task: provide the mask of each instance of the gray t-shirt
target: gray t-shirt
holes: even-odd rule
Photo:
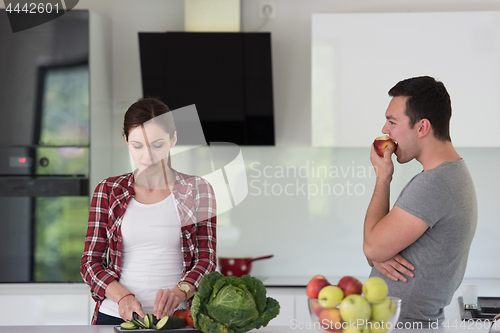
[[[389,296],[398,297],[402,299],[400,322],[421,322],[423,328],[428,327],[429,323],[438,320],[440,325],[444,319],[443,308],[451,302],[454,293],[461,283],[465,272],[470,246],[475,233],[477,222],[477,200],[473,182],[465,162],[462,160],[454,162],[445,162],[434,168],[416,175],[403,189],[395,205],[426,222],[429,226],[425,233],[412,244],[399,253],[415,266],[414,276],[405,283],[401,281],[396,282],[387,278],[377,270],[373,268],[370,276],[379,276],[387,282],[389,289]]]

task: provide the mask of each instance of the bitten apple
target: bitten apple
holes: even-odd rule
[[[378,277],[371,277],[366,280],[362,287],[363,294],[369,302],[375,303],[379,302],[383,300],[387,297],[388,293],[388,287],[386,282],[382,278]]]
[[[340,303],[344,297],[344,293],[343,293],[342,289],[337,286],[329,285],[331,286],[326,286],[320,290],[319,294],[318,295],[318,301],[320,305],[324,308],[333,308],[340,304]]]
[[[340,279],[337,285],[344,293],[344,297],[348,296],[352,294],[362,294],[362,283],[357,279],[351,276],[345,276],[341,279]]]
[[[339,309],[337,308],[326,308],[321,311],[319,318],[319,321],[321,326],[325,331],[330,332],[342,332],[342,321]]]
[[[391,139],[390,139],[388,135],[384,135],[376,138],[373,144],[375,150],[380,157],[383,157],[384,155],[385,150],[388,145],[392,145],[394,151],[396,150],[397,144]]]
[[[331,285],[324,276],[320,275],[315,275],[309,282],[306,288],[306,293],[309,298],[313,299],[317,299],[319,294],[320,290],[326,286]]]

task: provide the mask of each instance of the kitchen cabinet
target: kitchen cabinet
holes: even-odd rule
[[[500,11],[480,11],[440,12],[405,13],[333,13],[312,15],[312,78],[311,96],[312,100],[312,146],[364,147],[374,139],[384,122],[384,113],[389,101],[387,91],[400,80],[418,75],[431,75],[442,81],[449,91],[452,101],[453,111],[451,134],[455,147],[499,147],[500,137],[497,128],[500,121],[500,115],[497,111],[500,106],[496,94],[500,86],[500,76],[488,74],[500,70],[499,48],[495,47],[500,29],[497,23],[500,18]],[[433,33],[424,33],[419,22],[426,22],[425,29]],[[470,110],[476,110],[474,116],[470,118]],[[477,101],[481,101],[481,108],[477,107]],[[489,119],[484,124],[482,119]]]
[[[0,108],[7,118],[2,121],[0,128],[1,183],[0,188],[0,226],[3,232],[0,238],[0,266],[0,281],[8,283],[43,282],[82,282],[79,271],[88,217],[90,196],[98,180],[93,180],[89,187],[89,175],[92,171],[103,172],[111,162],[111,140],[102,137],[109,134],[111,115],[110,87],[111,77],[109,62],[111,55],[107,35],[111,40],[111,30],[105,18],[97,14],[81,10],[73,10],[60,18],[28,30],[13,34],[8,24],[8,18],[3,9],[0,23],[0,58],[5,61],[1,70]],[[90,136],[103,144],[90,145]]]
[[[302,288],[267,288],[267,296],[275,299],[279,302],[280,306],[280,312],[278,316],[269,322],[268,326],[289,326],[291,322],[295,319],[296,315],[296,298],[298,293],[304,289]]]
[[[55,327],[47,325],[89,325],[95,304],[90,295],[89,287],[82,283],[68,283],[66,284],[0,284],[0,332],[6,332],[4,327],[17,325]],[[280,314],[270,322],[266,331],[258,330],[264,332],[276,332],[270,328],[280,329],[284,327],[289,328],[310,322],[305,287],[276,287],[276,282],[286,283],[293,282],[300,282],[301,278],[292,278],[280,279],[262,279],[271,283],[275,286],[267,288],[267,296],[275,298],[280,304]],[[463,283],[479,285],[479,296],[500,296],[500,279],[465,279]],[[445,317],[449,322],[449,326],[460,328],[461,321],[458,300],[461,293],[460,287],[454,295],[450,304],[445,309]],[[464,332],[483,332],[474,326],[474,330],[464,330]],[[81,332],[98,332],[96,331],[87,331],[82,327]],[[36,332],[27,329],[21,332]],[[441,329],[437,332],[449,332]],[[301,331],[297,327],[294,331]],[[418,332],[425,333],[425,329]]]
[[[90,323],[90,317],[92,313],[90,293],[88,286],[82,283],[54,284],[38,283],[40,284],[0,284],[0,326],[23,325],[86,325]]]

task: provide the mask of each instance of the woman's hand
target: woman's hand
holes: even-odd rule
[[[411,277],[414,277],[414,273],[410,270],[414,270],[414,266],[399,254],[390,259],[382,262],[372,261],[374,267],[381,273],[392,280],[396,281],[400,280],[407,283],[407,279],[404,275]]]
[[[127,296],[120,300],[119,304],[119,314],[122,319],[126,321],[134,319],[133,318],[133,312],[135,312],[142,318],[144,318],[145,314],[142,308],[142,306],[140,302],[136,299],[134,295],[133,296],[132,294]]]
[[[157,292],[154,304],[154,310],[153,314],[155,315],[157,319],[160,319],[166,315],[171,315],[178,306],[182,302],[186,300],[186,294],[179,289],[177,286],[172,289],[161,289]]]

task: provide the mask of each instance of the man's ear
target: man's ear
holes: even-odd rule
[[[424,118],[417,122],[416,126],[418,126],[418,138],[420,138],[424,137],[429,134],[432,130],[432,128],[431,124],[429,120],[425,118]]]
[[[174,147],[176,145],[177,139],[177,133],[175,130],[174,133],[171,138],[170,140],[171,142],[171,146],[169,147]]]

